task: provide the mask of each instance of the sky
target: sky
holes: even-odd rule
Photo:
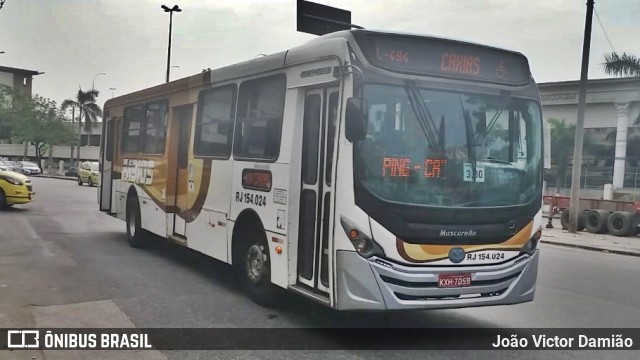
[[[216,68],[254,58],[258,55],[279,52],[311,40],[317,36],[296,32],[296,0],[177,0],[170,2],[151,0],[7,0],[0,12],[0,53],[0,65],[40,71],[45,73],[34,78],[33,92],[60,102],[75,95],[79,86],[89,90],[95,78],[95,88],[101,92],[98,101],[101,105],[114,94],[118,96],[165,82],[169,16],[159,6],[178,4],[184,12],[174,13],[171,64],[177,66],[171,69],[171,80],[193,75],[205,68]],[[352,22],[368,29],[419,33],[488,44],[522,52],[529,58],[532,73],[537,82],[579,80],[586,9],[585,0],[316,0],[315,2],[352,11]],[[610,40],[611,45],[595,15],[593,21],[589,79],[608,77],[602,70],[603,56],[613,50],[640,55],[640,24],[637,20],[640,13],[640,0],[596,0],[595,9]]]

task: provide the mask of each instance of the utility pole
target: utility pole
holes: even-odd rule
[[[579,207],[580,185],[584,128],[584,122],[586,91],[587,84],[591,34],[594,4],[594,0],[587,0],[587,10],[586,15],[581,70],[581,74],[578,107],[578,111],[575,134],[573,162],[572,169],[572,176],[570,197],[569,230],[570,233],[576,233],[580,211]]]

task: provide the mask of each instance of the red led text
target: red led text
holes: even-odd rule
[[[441,71],[446,72],[450,72],[463,74],[470,75],[478,75],[480,71],[480,65],[481,59],[478,57],[457,54],[451,53],[443,53],[441,57]]]
[[[437,178],[441,177],[441,171],[442,167],[447,161],[443,159],[426,159],[424,167],[424,178]]]
[[[387,176],[387,170],[389,170],[391,177],[406,177],[410,176],[410,171],[409,167],[410,159],[408,158],[402,158],[385,157],[383,160],[382,172],[382,176]]]

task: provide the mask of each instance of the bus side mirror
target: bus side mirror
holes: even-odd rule
[[[366,135],[367,121],[368,118],[366,101],[362,99],[352,97],[347,100],[345,118],[345,137],[351,142],[364,139]]]

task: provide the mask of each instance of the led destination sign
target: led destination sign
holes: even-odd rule
[[[392,71],[426,75],[466,79],[511,85],[523,85],[530,82],[530,72],[527,59],[521,54],[492,48],[453,41],[447,41],[439,39],[407,36],[396,36],[360,33],[358,37],[368,60],[376,66]]]
[[[429,158],[425,159],[423,164],[417,164],[411,165],[411,158],[393,157],[384,157],[382,163],[382,176],[397,177],[410,177],[412,170],[420,173],[426,178],[444,178],[443,173],[443,167],[447,160]]]

